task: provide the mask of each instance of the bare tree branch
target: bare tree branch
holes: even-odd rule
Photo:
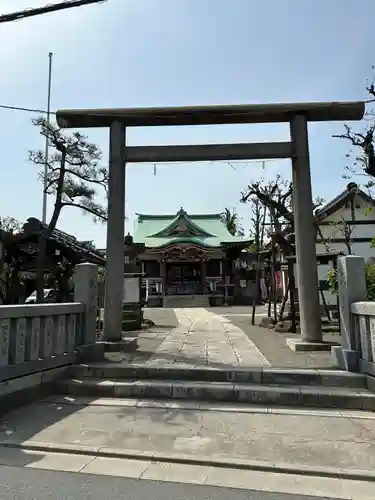
[[[344,125],[345,133],[333,135],[333,137],[348,141],[354,149],[350,150],[346,156],[347,160],[351,160],[350,164],[345,166],[344,178],[350,178],[354,175],[365,175],[370,178],[365,187],[371,188],[374,186],[375,170],[375,152],[374,148],[375,132],[375,110],[371,107],[371,103],[375,101],[375,84],[373,80],[365,86],[366,90],[372,99],[367,102],[367,106],[364,129],[360,130],[354,131],[352,127],[348,125]],[[374,65],[372,69],[374,70]]]
[[[276,241],[282,249],[285,255],[290,255],[293,250],[293,244],[287,239],[287,235],[294,233],[293,195],[293,186],[291,182],[283,180],[279,174],[274,181],[266,182],[262,180],[253,183],[248,186],[247,190],[242,193],[241,202],[251,202],[254,198],[260,202],[268,211],[268,228],[269,226],[268,236],[274,233]],[[314,210],[320,206],[323,202],[323,198],[316,198],[313,203]],[[316,222],[317,233],[319,233],[319,228]]]

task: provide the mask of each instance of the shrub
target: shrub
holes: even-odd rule
[[[375,301],[375,264],[371,263],[367,263],[365,266],[366,287],[367,291],[367,299],[371,301]]]
[[[375,264],[369,263],[365,263],[365,274],[367,295],[367,299],[371,301],[375,301]],[[327,280],[329,285],[329,289],[332,293],[337,294],[338,290],[337,271],[331,267],[328,271],[328,275]]]
[[[329,269],[327,275],[328,287],[329,285],[329,291],[333,293],[333,294],[337,294],[338,292],[337,272],[336,269],[330,268]]]

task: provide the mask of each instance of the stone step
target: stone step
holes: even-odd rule
[[[209,295],[165,295],[163,298],[163,306],[167,308],[184,308],[205,307],[209,307]]]
[[[111,341],[99,340],[98,343],[102,344],[104,348],[104,352],[115,352],[134,353],[138,348],[138,337],[131,337],[123,336],[122,341]]]
[[[364,389],[312,386],[262,385],[241,383],[217,382],[168,381],[162,380],[108,380],[83,378],[81,379],[67,379],[58,381],[56,388],[60,394],[75,396],[89,396],[97,398],[143,398],[206,401],[217,401],[272,406],[294,406],[336,408],[370,411],[375,411],[375,394]]]
[[[337,370],[299,369],[251,368],[242,369],[238,368],[205,368],[156,366],[141,364],[127,365],[123,363],[90,363],[70,366],[68,373],[71,378],[120,379],[157,380],[172,381],[176,380],[187,381],[222,382],[291,385],[315,385],[358,388],[366,388],[366,378],[361,374]]]
[[[169,297],[171,298],[164,297],[164,301],[168,302],[183,303],[191,304],[196,303],[208,303],[209,300],[208,297],[202,296],[198,296],[196,297],[179,297],[181,298]]]

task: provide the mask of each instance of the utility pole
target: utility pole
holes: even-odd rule
[[[48,176],[49,154],[49,144],[48,133],[45,139],[45,159],[44,172],[43,195],[42,220],[43,223],[46,224],[47,214],[47,196]],[[51,94],[52,72],[52,60],[53,54],[51,51],[48,56],[49,58],[48,86],[47,101],[47,131],[49,128],[50,123],[51,101]]]
[[[16,21],[26,18],[31,17],[67,9],[71,8],[84,6],[93,4],[100,3],[107,1],[108,0],[65,0],[67,1],[60,2],[56,4],[46,5],[45,7],[33,8],[28,9],[7,14],[0,15],[0,23],[4,23]]]

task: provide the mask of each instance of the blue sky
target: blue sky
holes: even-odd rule
[[[54,53],[53,70],[52,109],[71,108],[148,106],[348,100],[360,99],[366,96],[364,85],[374,63],[374,32],[375,4],[372,0],[137,0],[110,0],[106,3],[46,15],[0,26],[1,104],[45,109],[49,51]],[[250,182],[262,176],[273,178],[277,171],[286,177],[290,175],[290,163],[270,161],[263,172],[260,163],[236,164],[234,170],[227,163],[159,165],[154,176],[152,165],[128,165],[127,170],[127,230],[133,231],[134,213],[174,213],[182,206],[191,213],[220,212],[226,207],[237,207],[247,225],[249,207],[239,204],[240,191]],[[13,216],[23,221],[30,216],[41,217],[42,191],[36,167],[27,161],[27,150],[43,148],[43,139],[32,125],[29,113],[1,109],[0,214]],[[284,125],[238,126],[131,129],[127,136],[128,145],[171,144],[288,140],[288,127]],[[348,144],[331,137],[343,129],[340,123],[310,124],[310,151],[314,194],[330,199],[347,183],[341,178]],[[77,210],[68,207],[60,219],[59,227],[82,239],[93,240],[101,247],[105,246],[105,226],[96,224]],[[45,0],[1,0],[0,13],[52,3]],[[106,130],[87,130],[88,137],[103,149],[105,161],[108,149],[108,134]],[[49,214],[54,200],[49,198]]]

